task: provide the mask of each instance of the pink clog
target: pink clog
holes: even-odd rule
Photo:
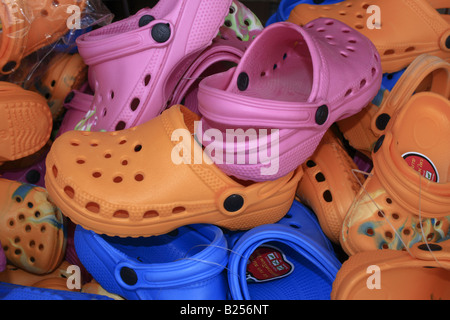
[[[90,68],[95,80],[92,88],[96,94],[88,114],[90,118],[76,126],[78,130],[107,131],[116,131],[134,126],[153,118],[165,109],[174,89],[187,70],[204,49],[208,47],[216,36],[228,13],[232,0],[161,0],[152,8],[145,8],[130,17],[87,33],[76,39],[80,54]]]
[[[369,39],[343,23],[333,19],[319,18],[302,27],[289,22],[280,22],[266,27],[250,45],[236,67],[224,72],[210,76],[200,82],[198,95],[199,111],[203,118],[196,131],[198,141],[203,144],[213,160],[224,172],[240,179],[258,181],[271,180],[285,175],[301,164],[313,153],[326,130],[336,121],[357,113],[371,101],[381,86],[382,73],[378,52]]]

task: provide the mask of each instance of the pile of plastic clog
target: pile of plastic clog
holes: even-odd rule
[[[116,22],[99,0],[33,1],[16,1],[0,9],[2,23],[0,101],[0,154],[1,222],[0,299],[101,300],[421,300],[450,298],[450,172],[450,20],[448,0],[396,0],[292,1],[284,0],[265,26],[251,10],[237,0],[160,0],[157,4]],[[69,6],[78,7],[84,25],[71,32]]]

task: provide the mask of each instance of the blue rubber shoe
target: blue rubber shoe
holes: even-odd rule
[[[304,3],[308,4],[317,5],[325,5],[334,4],[345,0],[281,0],[281,1],[275,14],[273,14],[267,21],[265,27],[276,22],[286,21],[289,17],[292,10],[296,5]]]
[[[226,239],[221,229],[213,225],[201,224],[180,227],[174,231],[160,236],[132,238],[111,237],[94,233],[85,229],[78,225],[75,231],[75,249],[82,264],[93,277],[106,291],[120,296],[128,300],[226,300],[228,296],[228,288],[225,268],[227,264],[229,252]]]
[[[25,286],[13,284],[2,282],[0,282],[0,300],[113,300],[106,296],[100,295],[77,292],[71,291],[59,290],[36,287]]]
[[[291,208],[284,218],[277,223],[259,226],[245,232],[231,233],[227,236],[231,250],[228,268],[228,277],[231,299],[236,300],[329,300],[332,288],[332,284],[341,265],[332,245],[322,231],[314,213],[299,202],[295,200]]]
[[[391,91],[403,73],[404,73],[405,69],[392,73],[384,73],[382,79],[382,86],[389,91]]]

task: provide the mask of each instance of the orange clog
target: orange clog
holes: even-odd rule
[[[345,216],[356,195],[361,187],[357,179],[363,180],[365,177],[357,172],[357,167],[337,136],[330,128],[325,134],[313,155],[302,165],[304,174],[297,188],[297,195],[301,202],[309,206],[316,215],[323,231],[330,240],[338,244],[341,232],[342,224]]]
[[[51,134],[53,121],[49,108],[45,99],[37,93],[24,89],[17,85],[4,81],[0,81],[0,111],[3,117],[0,117],[0,163],[20,159],[33,154],[42,149],[49,140]]]
[[[414,93],[421,92],[434,92],[448,98],[450,95],[450,63],[445,61],[440,58],[426,54],[416,58],[408,67],[399,79],[391,91],[382,90],[376,99],[356,115],[342,120],[337,123],[340,130],[351,146],[370,157],[374,146],[377,140],[383,133],[388,123],[398,109],[401,109],[404,104],[409,100]]]
[[[9,74],[15,71],[19,66],[22,59],[23,58],[38,50],[59,40],[63,35],[69,31],[68,22],[73,13],[70,6],[75,5],[79,7],[82,12],[87,0],[12,0],[3,2],[0,6],[0,17],[2,25],[2,29],[0,47],[0,72],[3,74]]]
[[[379,138],[372,153],[373,168],[351,206],[344,220],[340,242],[345,252],[350,255],[363,251],[378,249],[389,249],[406,250],[416,243],[422,241],[438,242],[449,237],[450,215],[450,104],[449,98],[430,92],[421,92],[413,95],[406,104],[401,107],[389,122],[384,134]]]
[[[87,80],[87,67],[81,57],[78,53],[72,54],[60,53],[52,57],[42,77],[36,80],[31,90],[38,92],[46,98],[54,121],[61,115],[64,110],[63,107],[65,99],[72,90],[78,90]]]
[[[333,18],[341,21],[365,35],[374,43],[380,55],[382,68],[384,73],[396,72],[405,68],[418,56],[425,53],[437,56],[450,62],[450,15],[440,14],[436,9],[449,8],[449,1],[409,0],[378,0],[371,3],[364,0],[348,0],[330,5],[321,5],[299,4],[291,12],[288,21],[299,25],[303,25],[319,17]]]
[[[0,224],[1,228],[0,241],[8,261],[16,266],[33,274],[45,274],[51,272],[60,265],[65,253],[66,240],[64,218],[60,211],[48,199],[48,195],[45,189],[32,185],[0,178]]]
[[[56,138],[46,159],[46,186],[51,198],[57,205],[73,222],[98,233],[126,237],[150,236],[164,234],[184,225],[198,223],[208,223],[231,229],[249,229],[258,225],[276,222],[284,216],[292,204],[297,186],[303,172],[300,168],[277,180],[258,183],[237,181],[226,175],[207,157],[193,135],[195,125],[201,118],[184,106],[176,105],[166,110],[159,116],[138,126],[121,131],[97,132],[69,131]]]
[[[331,300],[450,300],[450,241],[444,241],[440,243],[416,243],[409,252],[394,250],[377,250],[358,253],[345,261],[338,272],[332,288]]]

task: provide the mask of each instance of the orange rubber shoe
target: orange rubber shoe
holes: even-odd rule
[[[195,122],[201,118],[184,106],[176,105],[166,110],[159,116],[138,126],[121,131],[99,132],[69,131],[56,138],[46,159],[46,187],[53,201],[73,222],[98,233],[124,237],[150,236],[164,234],[184,225],[198,223],[208,223],[231,229],[249,229],[262,224],[273,223],[281,219],[288,211],[294,198],[296,189],[303,172],[300,168],[274,181],[256,183],[250,182],[239,182],[224,174],[207,156],[193,136]]]
[[[46,98],[52,114],[53,120],[55,120],[62,114],[63,110],[64,101],[68,94],[73,90],[78,90],[87,80],[87,74],[88,68],[81,57],[78,53],[70,54],[61,53],[54,56],[50,61],[44,75],[34,83],[32,90],[38,92]]]
[[[32,185],[4,179],[0,179],[0,224],[2,228],[0,234],[0,241],[8,261],[18,267],[31,273],[38,274],[43,274],[51,272],[59,266],[64,256],[66,243],[64,218],[58,208],[48,201],[48,195],[45,189]]]
[[[377,0],[375,3],[378,8],[370,7],[371,3],[364,0],[349,0],[330,5],[321,5],[299,4],[292,10],[288,20],[299,25],[303,25],[319,17],[333,18],[343,22],[360,32],[372,41],[380,54],[382,70],[385,74],[399,71],[405,68],[418,56],[422,54],[432,54],[450,62],[450,16],[438,13],[437,9],[450,7],[448,1],[410,0]],[[379,9],[380,21],[376,21],[376,13],[372,8]]]
[[[333,131],[330,128],[325,134],[313,155],[302,165],[304,174],[297,188],[297,195],[301,202],[309,206],[316,215],[323,231],[330,240],[338,244],[341,232],[342,224],[345,216],[356,195],[361,187],[354,175],[355,173],[359,179],[365,179],[362,175],[352,170],[357,170],[357,167],[343,146],[342,143]]]
[[[396,250],[377,250],[358,253],[344,262],[333,283],[331,295],[331,300],[450,300],[450,240],[439,243],[417,243],[410,249],[410,253]]]
[[[0,17],[2,25],[2,29],[0,47],[0,72],[3,74],[9,74],[15,71],[19,66],[22,59],[23,58],[38,50],[59,40],[63,35],[69,31],[68,26],[68,22],[73,13],[69,6],[75,5],[79,7],[81,13],[86,5],[86,0],[16,0],[3,3],[0,7]]]
[[[337,123],[340,130],[351,146],[370,157],[374,146],[377,140],[383,133],[387,125],[397,109],[400,109],[411,97],[414,93],[421,92],[434,92],[446,97],[450,97],[450,63],[431,55],[424,54],[416,58],[411,65],[410,64],[390,92],[381,90],[378,96],[369,105],[356,115],[342,120]]]
[[[379,138],[372,154],[373,168],[347,214],[344,220],[340,242],[343,249],[349,256],[358,252],[378,249],[407,249],[417,242],[422,241],[438,242],[449,236],[450,212],[450,104],[449,98],[430,92],[421,92],[415,94],[394,116],[389,123],[384,135]]]
[[[0,163],[20,159],[33,154],[43,148],[50,138],[53,123],[51,113],[46,101],[42,96],[34,92],[24,89],[17,85],[8,82],[0,81],[0,93],[1,97],[0,108],[2,116],[0,119]]]

